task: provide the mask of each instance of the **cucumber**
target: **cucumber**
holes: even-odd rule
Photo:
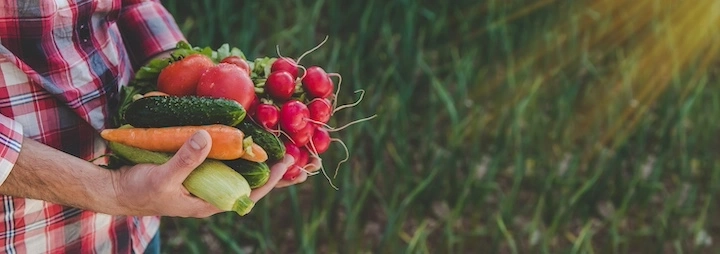
[[[221,124],[231,126],[235,126],[242,122],[246,115],[246,112],[242,105],[232,100],[217,98],[190,96],[151,96],[144,97],[130,103],[124,114],[124,119],[126,123],[134,127],[142,128],[159,127],[182,126],[194,126],[216,124]]]
[[[279,138],[251,120],[250,119],[246,119],[235,127],[239,129],[247,136],[252,137],[253,142],[257,144],[265,150],[268,155],[268,161],[272,162],[280,160],[284,157],[285,152],[285,146]]]
[[[270,175],[270,170],[267,164],[263,162],[256,162],[250,161],[243,159],[237,159],[235,160],[224,160],[221,161],[242,175],[246,179],[249,184],[251,189],[254,189],[264,185],[269,179]]]
[[[233,211],[242,216],[246,215],[251,211],[255,204],[250,198],[251,189],[247,180],[241,175],[220,161],[211,159],[206,159],[188,175],[183,184],[190,193],[202,199],[224,211]],[[124,145],[116,142],[109,142],[108,146],[111,150],[113,154],[136,164],[146,163],[159,165],[165,163],[172,158],[172,154],[167,153],[155,152]]]

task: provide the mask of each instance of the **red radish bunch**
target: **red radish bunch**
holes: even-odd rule
[[[332,140],[327,129],[323,126],[327,124],[332,114],[332,105],[334,86],[329,74],[321,66],[313,66],[306,69],[298,64],[294,59],[282,57],[274,61],[271,66],[263,87],[263,93],[259,95],[262,101],[251,114],[252,119],[274,133],[279,134],[286,145],[287,153],[296,158],[296,163],[283,177],[287,180],[294,180],[310,162],[309,155],[318,156],[327,151]],[[298,77],[299,69],[303,69],[304,76]]]
[[[346,127],[350,124],[339,128],[334,128],[328,125],[333,114],[340,109],[356,105],[362,97],[355,104],[335,107],[339,88],[341,81],[341,76],[336,73],[328,73],[322,66],[314,65],[306,67],[300,64],[300,60],[306,55],[319,47],[323,43],[305,53],[296,59],[285,57],[258,59],[251,70],[251,76],[255,84],[256,98],[248,114],[254,121],[281,138],[286,148],[286,154],[291,155],[295,158],[296,162],[282,177],[286,180],[293,180],[303,173],[318,170],[320,168],[308,168],[315,158],[319,159],[320,155],[328,151],[332,141],[336,141],[345,147],[341,140],[332,138],[331,133]],[[332,77],[338,78],[337,89]],[[356,121],[368,120],[369,118]]]

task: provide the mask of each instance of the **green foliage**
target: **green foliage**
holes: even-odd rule
[[[559,1],[523,14],[522,10],[537,1],[322,1],[191,1],[163,0],[192,44],[216,48],[225,43],[242,50],[247,58],[278,57],[276,45],[282,55],[296,58],[328,36],[328,42],[302,59],[301,64],[322,66],[343,76],[339,103],[352,103],[359,88],[367,91],[360,106],[338,112],[330,124],[336,126],[377,113],[379,117],[332,134],[346,141],[352,158],[341,166],[333,182],[340,188],[336,192],[320,174],[301,185],[275,191],[256,205],[251,215],[220,214],[206,220],[165,218],[163,224],[164,252],[219,253],[234,252],[285,253],[570,253],[703,252],[718,244],[707,245],[708,237],[718,239],[718,203],[716,199],[720,178],[717,134],[719,130],[720,94],[716,71],[703,73],[698,80],[681,75],[671,82],[651,101],[635,102],[632,88],[611,96],[605,79],[617,66],[593,58],[598,52],[584,50],[582,29],[570,23],[564,34],[552,32],[552,26],[573,21],[571,1]],[[330,175],[346,154],[334,142],[323,162]],[[544,48],[562,39],[568,44],[560,50],[546,52]],[[536,52],[545,52],[544,58],[530,63],[523,61]],[[614,57],[623,52],[605,48]]]

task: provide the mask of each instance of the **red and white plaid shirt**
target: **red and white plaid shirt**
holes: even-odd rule
[[[32,1],[0,0],[0,185],[5,181],[22,149],[22,136],[27,137],[83,159],[89,160],[107,152],[105,145],[98,135],[99,131],[108,127],[118,101],[117,95],[120,87],[127,84],[138,66],[152,56],[174,47],[178,41],[185,39],[167,10],[156,0],[36,0]],[[159,217],[138,217],[110,216],[35,200],[0,195],[0,253],[141,253],[159,228]]]

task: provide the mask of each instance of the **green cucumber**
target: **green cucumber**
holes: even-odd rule
[[[217,98],[190,96],[151,96],[144,97],[130,103],[124,113],[124,118],[127,124],[139,128],[182,126],[193,126],[217,124],[221,124],[231,126],[235,126],[242,122],[245,118],[246,112],[242,105],[232,100]]]
[[[263,162],[256,162],[250,161],[243,159],[237,159],[235,160],[223,160],[222,162],[242,175],[246,179],[250,186],[250,188],[254,189],[264,185],[269,179],[270,175],[270,170],[267,164]]]
[[[188,175],[183,184],[190,193],[202,199],[224,211],[233,211],[242,216],[246,215],[251,211],[255,204],[250,198],[251,189],[247,180],[240,174],[218,160],[206,159]],[[158,165],[165,163],[171,159],[172,154],[167,153],[155,152],[124,145],[116,142],[109,142],[108,146],[114,155],[118,156],[135,164],[140,164],[145,163]]]
[[[264,149],[268,155],[268,161],[272,162],[280,160],[284,157],[285,152],[285,146],[279,138],[251,120],[252,119],[246,119],[235,127],[239,129],[247,136],[252,137],[252,141]]]

